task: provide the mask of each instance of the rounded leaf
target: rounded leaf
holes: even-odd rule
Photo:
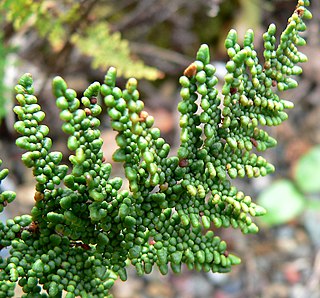
[[[295,218],[301,214],[304,210],[305,206],[305,199],[303,195],[299,192],[291,181],[287,180],[279,180],[271,185],[271,186],[261,193],[256,202],[267,210],[267,214],[262,217],[261,216],[261,220],[270,226],[275,225],[283,224]]]
[[[319,184],[320,178],[320,146],[318,145],[312,149],[306,154],[300,158],[297,164],[295,171],[295,180],[300,190],[307,193],[311,193],[320,192],[320,182]]]

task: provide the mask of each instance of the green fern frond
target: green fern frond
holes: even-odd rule
[[[50,9],[50,2],[44,0],[43,4],[37,14],[37,18],[35,26],[42,37],[47,37],[54,50],[59,51],[63,46],[68,39],[68,35],[70,34],[71,28],[78,20],[81,16],[80,9],[81,8],[79,3],[73,3],[67,7],[61,8],[55,6]]]
[[[84,35],[78,34],[73,35],[72,38],[73,43],[77,46],[82,53],[92,57],[92,67],[105,69],[112,65],[116,67],[119,75],[126,77],[146,78],[150,80],[154,80],[162,76],[162,73],[151,67],[145,66],[141,60],[135,59],[130,56],[129,42],[122,39],[119,32],[111,33],[106,23],[101,22],[89,27],[88,27]]]
[[[41,1],[19,0],[15,1],[9,0],[4,0],[0,5],[0,10],[3,10],[6,20],[13,23],[15,30],[20,30],[23,26],[27,26],[29,28],[35,28],[41,37],[47,38],[54,49],[59,49],[63,43],[67,40],[68,29],[66,26],[78,20],[79,16],[79,3],[72,4],[67,7],[65,6],[61,8],[49,1]]]
[[[11,22],[16,30],[18,30],[22,28],[28,21],[31,21],[31,18],[36,15],[36,13],[39,9],[42,3],[37,1],[27,0],[5,0],[0,2],[0,8],[2,11],[3,9],[6,14],[6,19]]]

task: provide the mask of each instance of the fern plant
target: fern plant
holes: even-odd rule
[[[161,136],[160,130],[153,126],[154,118],[144,111],[144,103],[140,100],[136,78],[129,79],[124,90],[116,86],[116,68],[109,69],[102,84],[95,82],[86,89],[80,99],[61,77],[53,79],[53,90],[63,123],[62,130],[69,135],[67,146],[72,153],[69,157],[72,166],[62,164],[62,152],[51,151],[52,141],[48,136],[49,128],[41,123],[46,118],[34,94],[33,80],[30,74],[22,75],[16,88],[18,105],[13,109],[19,118],[14,127],[22,136],[15,143],[26,151],[22,156],[23,164],[32,169],[36,180],[35,203],[30,215],[17,216],[0,225],[0,248],[10,247],[10,256],[0,261],[0,297],[13,297],[16,282],[21,286],[25,297],[60,297],[64,291],[67,297],[107,297],[115,279],[127,280],[126,266],[131,263],[140,275],[150,273],[155,264],[163,275],[171,268],[173,272],[179,273],[183,264],[192,269],[216,272],[229,272],[233,265],[240,264],[240,258],[229,252],[226,242],[211,231],[211,226],[239,228],[243,233],[256,233],[258,229],[252,217],[263,215],[266,211],[231,183],[233,178],[240,177],[259,177],[273,172],[275,168],[258,153],[276,145],[276,141],[261,126],[278,125],[287,118],[286,109],[294,107],[291,102],[281,99],[276,93],[276,89],[282,91],[298,86],[292,76],[302,73],[297,63],[306,61],[306,57],[296,47],[306,43],[299,33],[307,29],[302,19],[309,19],[311,15],[307,8],[309,1],[300,0],[277,45],[275,36],[276,28],[271,24],[264,36],[265,46],[264,63],[260,64],[253,46],[253,30],[247,31],[243,46],[238,45],[236,31],[230,30],[225,43],[229,57],[221,101],[216,85],[215,67],[211,65],[208,46],[202,44],[196,56],[196,61],[187,67],[180,79],[182,100],[179,104],[181,135],[177,155],[170,153],[170,146]],[[102,111],[99,100],[104,102],[113,129],[118,132],[116,141],[119,148],[113,153],[113,160],[123,164],[129,189],[122,187],[122,178],[111,176],[112,167],[103,156],[98,117]],[[1,210],[16,197],[13,191],[3,191],[0,197]],[[0,181],[7,176],[9,170],[3,169],[0,173]]]

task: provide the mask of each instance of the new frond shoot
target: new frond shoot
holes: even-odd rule
[[[212,232],[212,227],[240,229],[244,233],[256,233],[259,229],[253,221],[254,217],[263,215],[266,211],[233,185],[232,179],[236,178],[264,176],[274,171],[274,166],[258,153],[276,145],[276,141],[262,127],[278,125],[288,117],[286,110],[294,106],[291,102],[281,99],[276,92],[298,87],[293,77],[303,71],[297,64],[308,60],[296,47],[306,44],[300,33],[306,29],[303,19],[309,19],[311,15],[307,8],[309,1],[300,1],[278,43],[275,38],[276,28],[272,24],[264,35],[264,62],[260,62],[253,46],[254,36],[252,29],[246,33],[243,45],[238,44],[236,31],[230,30],[224,45],[230,58],[226,65],[227,70],[221,96],[215,87],[218,81],[215,75],[215,67],[211,65],[208,46],[202,44],[196,56],[196,61],[186,68],[181,79],[181,100],[179,104],[181,135],[177,154],[170,153],[170,146],[161,136],[160,130],[153,126],[155,119],[144,110],[144,102],[140,99],[136,78],[129,79],[124,90],[116,86],[116,68],[109,69],[102,84],[94,81],[79,98],[60,76],[53,79],[53,90],[63,123],[62,129],[68,136],[67,148],[73,153],[69,156],[71,166],[62,163],[63,153],[51,150],[52,142],[48,136],[49,128],[42,123],[45,116],[34,93],[33,80],[30,74],[22,75],[16,88],[18,106],[13,109],[18,118],[14,127],[20,135],[15,144],[26,151],[22,156],[23,164],[32,169],[36,182],[35,203],[30,215],[18,216],[0,224],[0,250],[5,247],[10,248],[10,256],[0,259],[0,297],[13,297],[16,283],[22,288],[25,297],[61,297],[64,292],[67,297],[108,297],[109,291],[116,279],[127,280],[127,264],[132,263],[139,275],[150,273],[155,265],[165,276],[169,269],[178,274],[183,264],[192,269],[216,272],[229,272],[233,265],[240,264],[240,258],[228,251],[226,242]],[[125,176],[129,183],[129,190],[122,186],[123,178],[111,176],[112,166],[105,159],[101,149],[103,142],[99,128],[103,100],[113,130],[117,131],[116,141],[118,148],[113,155],[113,160],[123,164]],[[5,190],[0,196],[1,211],[16,198],[15,192]],[[0,181],[7,176],[9,170],[1,169]]]

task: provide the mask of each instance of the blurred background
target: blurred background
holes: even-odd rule
[[[254,29],[256,50],[260,54],[263,50],[262,34],[271,22],[276,24],[279,32],[283,30],[297,2],[292,0],[201,0],[193,1],[171,0],[85,0],[81,1],[63,0],[1,0],[0,6],[0,155],[4,166],[10,169],[10,176],[1,184],[1,188],[17,191],[17,199],[0,215],[2,220],[15,215],[29,212],[34,202],[34,184],[31,171],[25,168],[20,161],[22,151],[15,146],[16,133],[13,129],[15,118],[12,108],[15,104],[13,88],[20,76],[26,72],[32,73],[35,81],[35,92],[46,115],[45,123],[49,126],[55,149],[68,153],[65,144],[66,137],[60,130],[61,123],[51,90],[51,81],[54,76],[59,75],[81,96],[84,89],[95,80],[102,82],[108,67],[115,66],[118,70],[118,84],[123,87],[127,78],[132,76],[139,79],[139,90],[147,111],[155,117],[155,123],[174,150],[179,146],[179,116],[176,109],[179,99],[179,88],[178,80],[183,71],[193,60],[200,45],[205,42],[210,47],[212,62],[217,68],[217,75],[221,80],[224,75],[224,66],[227,59],[223,43],[230,28],[237,29],[240,40],[248,28]],[[279,127],[272,127],[267,131],[278,140],[278,146],[263,155],[276,166],[276,173],[264,178],[236,181],[237,186],[255,199],[270,211],[260,222],[260,232],[256,235],[243,236],[241,232],[231,229],[216,232],[229,243],[229,250],[242,257],[242,263],[227,274],[213,274],[185,270],[179,275],[161,276],[155,267],[152,274],[139,278],[130,268],[128,282],[117,282],[112,291],[116,298],[243,298],[320,297],[320,67],[320,1],[312,1],[311,10],[314,16],[305,35],[308,43],[302,50],[308,57],[310,62],[303,64],[304,72],[298,80],[300,85],[296,90],[284,92],[281,97],[293,101],[296,109],[289,111],[289,119]],[[109,127],[109,123],[102,117],[104,149],[111,163],[111,156],[115,148],[114,133]],[[115,175],[122,172],[118,165],[114,165]]]

